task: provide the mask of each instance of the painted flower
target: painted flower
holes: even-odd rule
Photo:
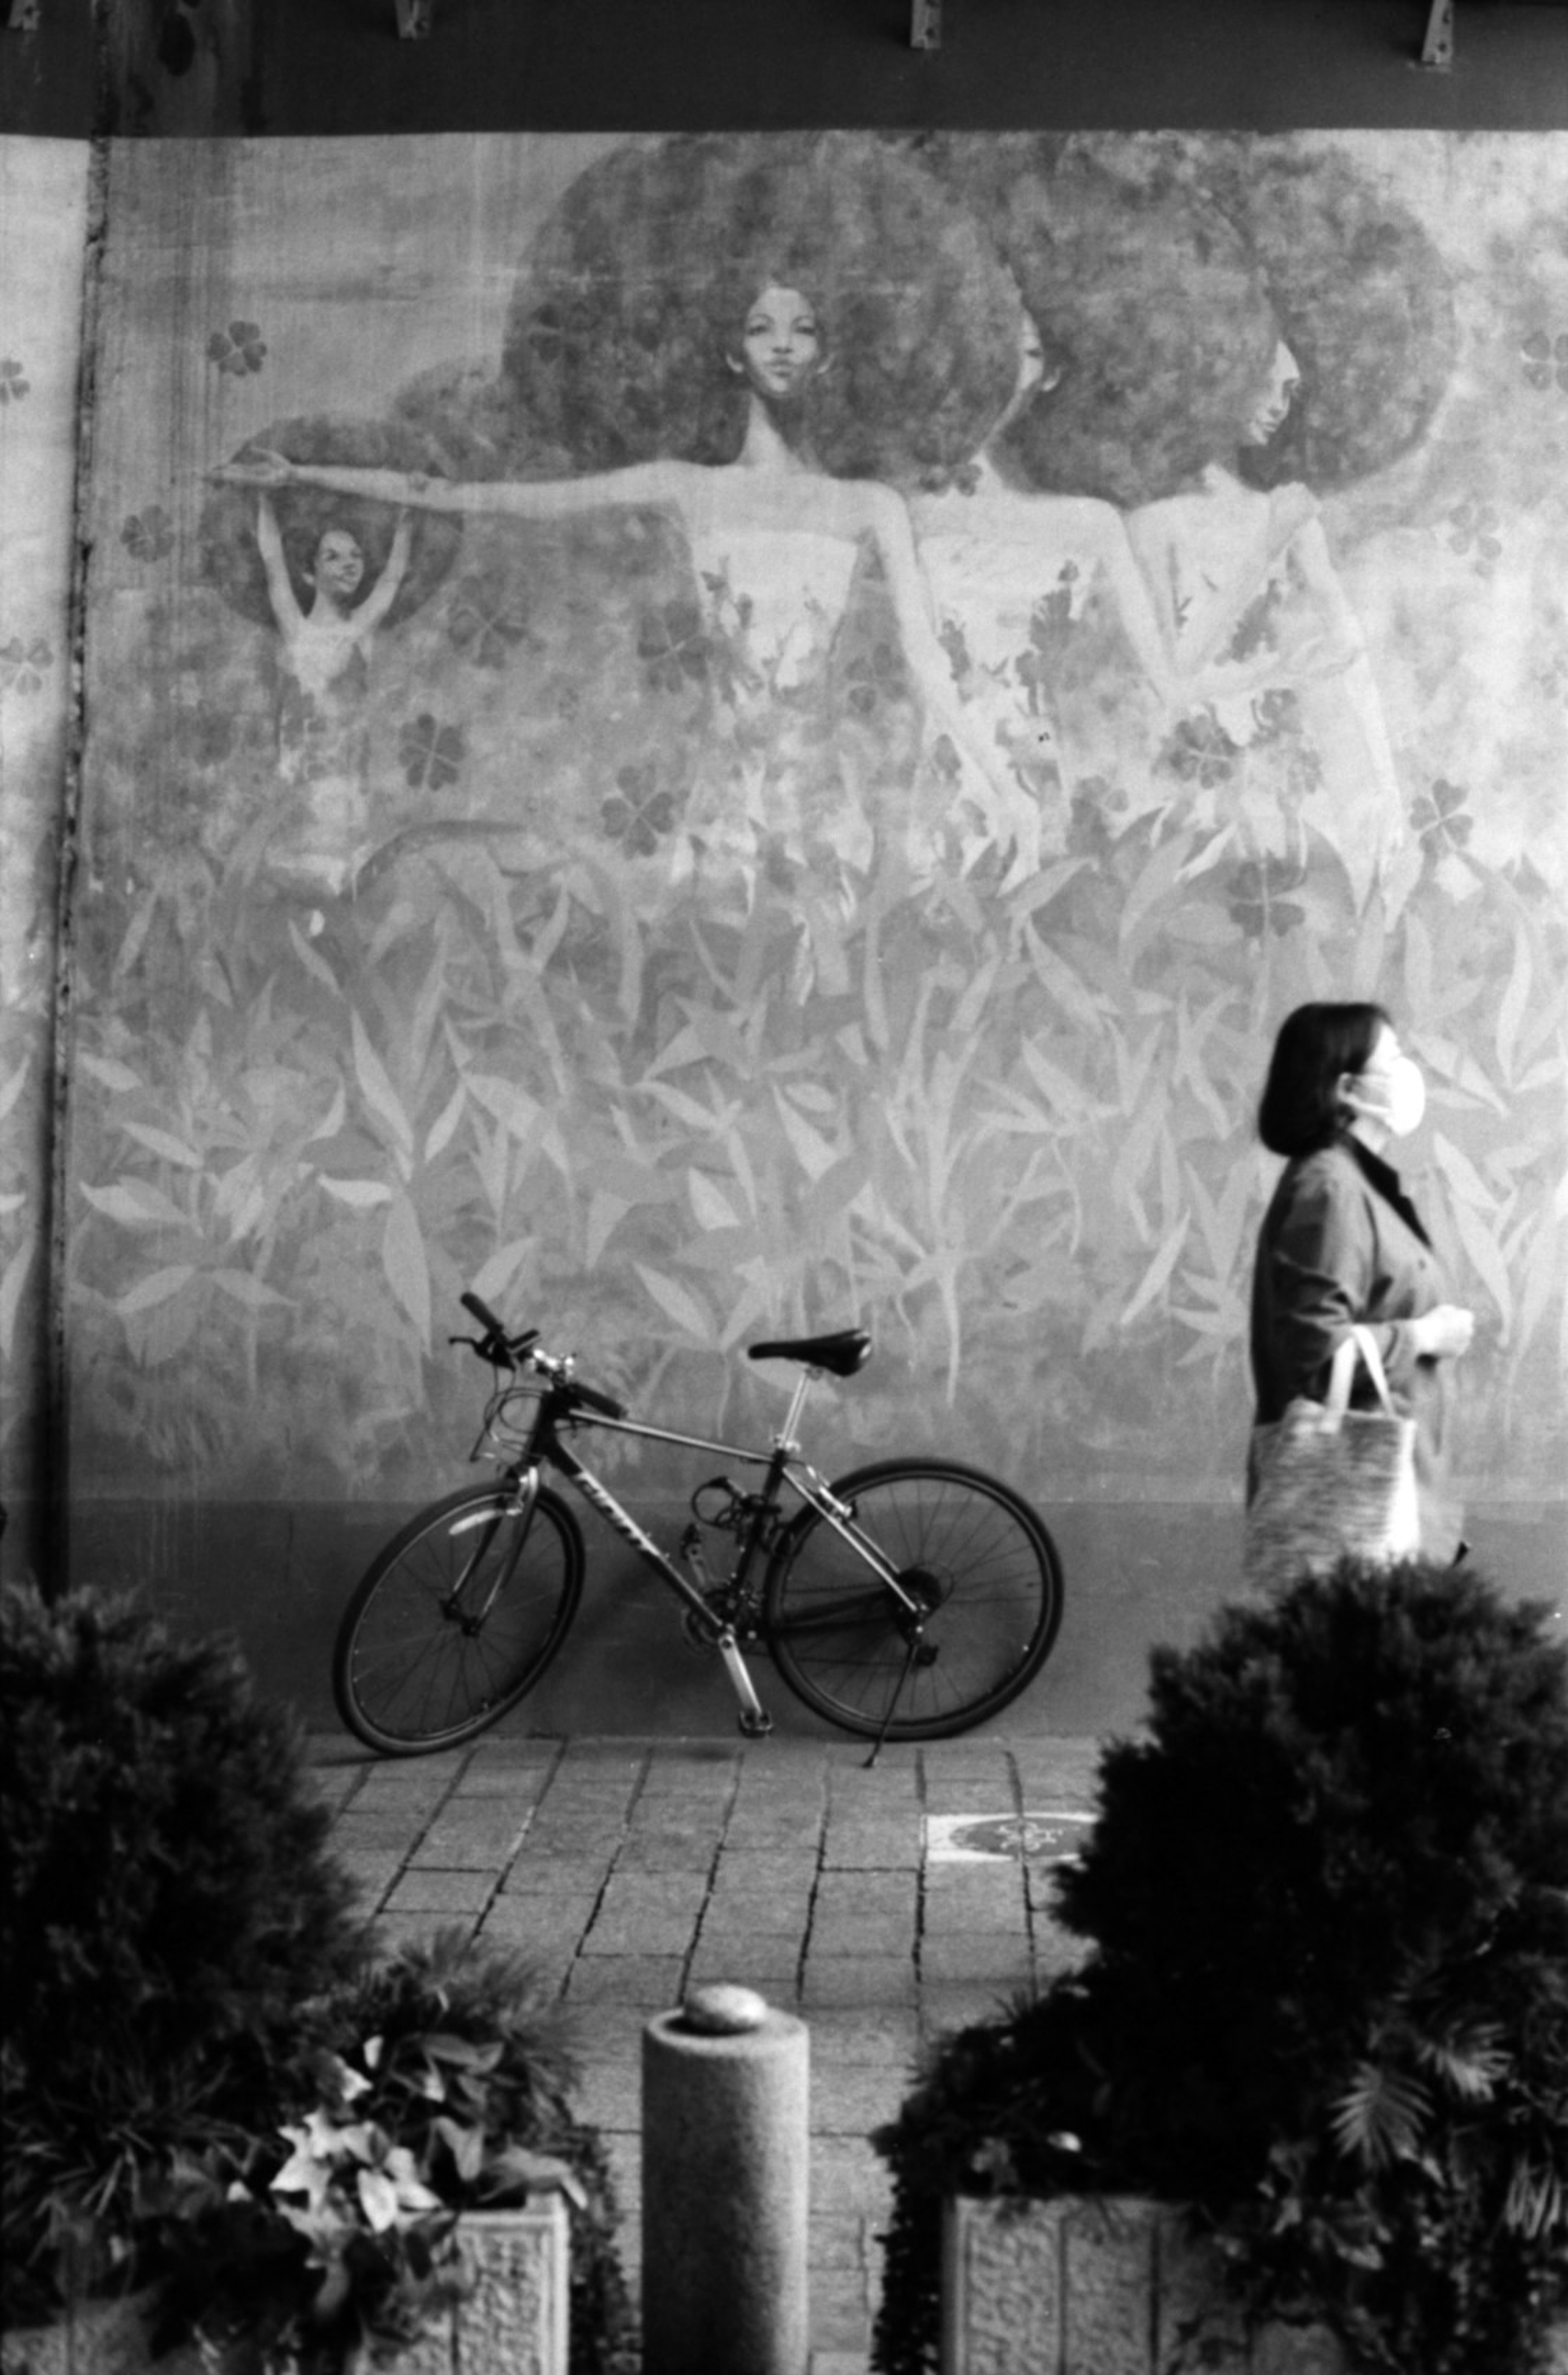
[[[871,716],[881,703],[898,697],[902,688],[903,671],[898,656],[887,642],[878,642],[875,646],[851,659],[845,669],[845,695],[849,707],[863,719]]]
[[[1233,777],[1240,749],[1211,712],[1205,709],[1181,720],[1161,753],[1159,762],[1184,783],[1195,783],[1207,790]]]
[[[449,619],[449,632],[454,644],[466,651],[480,666],[500,669],[513,648],[530,642],[528,602],[504,570],[497,569],[467,573],[454,591]]]
[[[171,519],[162,506],[154,504],[144,513],[128,517],[122,530],[121,540],[136,560],[156,561],[173,549],[174,540]]]
[[[669,833],[675,826],[675,807],[672,794],[658,787],[656,768],[650,762],[624,765],[617,774],[618,793],[603,803],[600,816],[607,837],[622,844],[627,855],[643,857],[654,854],[660,839]]]
[[[0,691],[14,691],[25,695],[35,694],[41,689],[45,674],[53,665],[53,654],[46,639],[40,637],[26,645],[20,637],[13,637],[7,644],[0,647]]]
[[[1473,819],[1467,813],[1468,795],[1465,787],[1440,777],[1434,780],[1430,792],[1418,798],[1411,808],[1411,822],[1428,857],[1435,860],[1466,845],[1473,830]]]
[[[207,358],[224,373],[240,376],[260,372],[267,349],[257,324],[235,319],[223,330],[217,330],[210,335],[206,348]]]
[[[399,758],[408,783],[413,788],[440,789],[457,780],[466,752],[462,734],[457,727],[440,724],[430,713],[421,713],[400,729]]]
[[[1474,551],[1476,571],[1483,576],[1490,575],[1503,549],[1496,531],[1501,525],[1499,513],[1492,506],[1478,502],[1464,502],[1448,513],[1450,550],[1461,555]]]
[[[637,650],[654,689],[673,692],[680,692],[688,683],[701,684],[708,680],[712,651],[698,604],[690,598],[677,597],[644,614],[638,632]]]
[[[1539,391],[1559,390],[1568,393],[1568,334],[1560,334],[1553,337],[1544,331],[1537,331],[1523,342],[1524,375],[1528,385]]]
[[[1227,881],[1227,906],[1232,917],[1248,938],[1261,941],[1268,930],[1281,937],[1304,921],[1304,909],[1287,895],[1300,889],[1305,878],[1305,867],[1270,855],[1260,860],[1248,860],[1235,868]]]
[[[0,357],[0,405],[21,400],[30,392],[30,383],[26,376],[24,364],[13,358]]]

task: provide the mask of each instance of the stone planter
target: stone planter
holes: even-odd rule
[[[564,2204],[554,2195],[536,2209],[465,2215],[457,2229],[460,2251],[472,2278],[472,2290],[396,2362],[400,2375],[566,2375],[568,2345],[568,2224]],[[212,2375],[195,2346],[150,2361],[140,2305],[135,2298],[86,2304],[71,2317],[48,2327],[6,2333],[0,2341],[4,2375]]]
[[[1129,2197],[960,2199],[946,2205],[942,2267],[942,2375],[1192,2375],[1201,2367],[1207,2375],[1350,2375],[1344,2352],[1327,2328],[1269,2324],[1250,2338],[1224,2287],[1215,2252],[1186,2232],[1179,2208]],[[1547,2375],[1568,2375],[1567,2318],[1554,2322],[1548,2337]]]
[[[1249,2343],[1238,2313],[1223,2289],[1216,2256],[1186,2232],[1178,2208],[1133,2198],[960,2199],[949,2202],[945,2217],[942,2277],[942,2375],[1187,2375],[1199,2365],[1212,2375],[1347,2375],[1337,2339],[1321,2327],[1268,2326]]]

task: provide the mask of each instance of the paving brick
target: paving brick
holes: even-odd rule
[[[626,1908],[618,1913],[600,1910],[584,1935],[581,1951],[586,1957],[643,1956],[683,1958],[690,1948],[696,1931],[696,1915],[681,1908],[661,1913],[643,1908]]]
[[[872,2129],[894,2118],[908,2090],[902,2073],[893,2069],[855,2068],[819,2071],[814,2064],[812,2072],[811,2127],[814,2134],[867,2137]]]
[[[614,2003],[644,2009],[651,2012],[671,2008],[680,2001],[683,1961],[681,1956],[606,1956],[579,1958],[573,1965],[567,1986],[568,2004]]]
[[[421,1871],[406,1873],[398,1881],[387,1899],[387,1911],[398,1915],[416,1912],[478,1913],[487,1904],[494,1887],[493,1876],[486,1872]]]
[[[1018,1991],[998,1985],[973,1981],[949,1981],[938,1983],[926,1980],[922,1983],[919,1998],[922,2035],[928,2042],[961,2028],[996,2021],[1008,2010]]]
[[[823,1847],[822,1859],[823,1867],[856,1870],[911,1870],[917,1868],[923,1856],[919,1825],[913,1816],[907,1827],[900,1831],[861,1828],[851,1833],[831,1832]]]
[[[333,1847],[340,1851],[386,1849],[407,1852],[411,1840],[420,1837],[434,1816],[434,1809],[412,1816],[407,1807],[382,1801],[371,1806],[359,1802],[335,1819],[329,1837]]]
[[[375,1925],[375,1936],[378,1951],[384,1956],[404,1945],[426,1944],[439,1931],[455,1926],[472,1928],[471,1922],[461,1921],[450,1911],[425,1910],[401,1913],[383,1913],[378,1916]]]
[[[576,1955],[587,1917],[564,1919],[559,1910],[525,1897],[498,1896],[486,1910],[483,1926],[486,1938],[528,1953],[563,1979]]]
[[[1017,1813],[1011,1777],[1000,1774],[993,1783],[980,1778],[945,1779],[930,1784],[926,1800],[926,1815],[1010,1816]]]
[[[579,2116],[603,2130],[638,2133],[641,2117],[641,2058],[614,2062],[597,2060],[585,2070],[573,2094],[573,2108]]]
[[[916,1900],[913,1875],[906,1872],[836,1872],[824,1870],[819,1883],[815,1902],[819,1918],[843,1911],[877,1916],[911,1913]]]
[[[1032,1974],[1028,1939],[988,1933],[955,1938],[925,1938],[919,1950],[922,1982],[937,1984],[992,1982],[1005,1990],[1028,1983]]]
[[[909,1956],[913,1952],[915,1934],[915,1907],[912,1894],[909,1902],[900,1912],[854,1912],[843,1907],[814,1915],[809,1934],[809,1950],[811,1956]]]
[[[927,1865],[923,1880],[922,1897],[924,1915],[927,1922],[966,1921],[974,1926],[1007,1925],[1026,1912],[1032,1900],[1023,1866],[1011,1861],[984,1865]]]
[[[454,1756],[382,1761],[369,1768],[352,1803],[360,1808],[385,1803],[410,1805],[422,1800],[435,1804],[447,1795],[461,1772],[461,1760]]]
[[[892,2195],[891,2174],[867,2142],[851,2138],[831,2136],[812,2139],[809,2167],[810,2198],[814,2215],[824,2216],[838,2212],[851,2212],[879,2220],[890,2215]]]
[[[340,1855],[339,1860],[362,1900],[378,1901],[393,1885],[402,1869],[401,1861],[394,1850]]]
[[[789,1939],[763,1939],[749,1945],[726,1941],[709,1941],[704,1932],[692,1951],[690,1967],[690,1984],[725,1981],[756,1989],[771,2003],[793,2006],[796,1991],[799,1961],[798,1947]]]
[[[808,2011],[819,2006],[902,2006],[914,2002],[915,1978],[914,1963],[906,1958],[808,1956],[801,1990],[801,2003]]]
[[[912,2067],[918,2050],[918,2024],[912,2011],[822,2008],[812,2011],[809,2020],[812,2072],[860,2066],[886,2066],[906,2071]]]
[[[511,1862],[520,1844],[520,1826],[514,1823],[504,1830],[493,1830],[442,1821],[432,1826],[409,1858],[411,1866],[499,1871]]]

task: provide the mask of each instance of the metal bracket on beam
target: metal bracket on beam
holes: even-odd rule
[[[398,35],[403,39],[427,38],[430,32],[434,0],[395,0]]]
[[[30,32],[38,30],[41,12],[41,0],[10,0],[9,8],[0,21],[0,29],[18,32]]]
[[[1454,0],[1431,0],[1430,13],[1420,58],[1422,66],[1446,70],[1452,66],[1454,54]]]
[[[911,46],[925,49],[937,49],[941,44],[942,0],[912,0]]]

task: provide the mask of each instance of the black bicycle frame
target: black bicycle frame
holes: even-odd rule
[[[806,1483],[792,1469],[800,1453],[793,1433],[810,1380],[808,1372],[797,1377],[786,1422],[767,1452],[582,1409],[565,1384],[547,1386],[525,1449],[505,1468],[530,1512],[537,1492],[541,1464],[562,1476],[677,1596],[720,1656],[739,1705],[743,1728],[762,1730],[771,1722],[756,1695],[732,1624],[716,1613],[702,1594],[574,1452],[559,1439],[562,1422],[689,1449],[701,1450],[765,1471],[763,1488],[750,1515],[733,1580],[743,1589],[771,1519],[778,1513],[780,1488],[785,1483],[865,1559],[871,1572],[915,1621],[917,1642],[922,1610],[890,1568],[879,1549],[855,1527],[849,1511],[808,1465]],[[491,1436],[492,1412],[475,1448],[477,1459]]]

